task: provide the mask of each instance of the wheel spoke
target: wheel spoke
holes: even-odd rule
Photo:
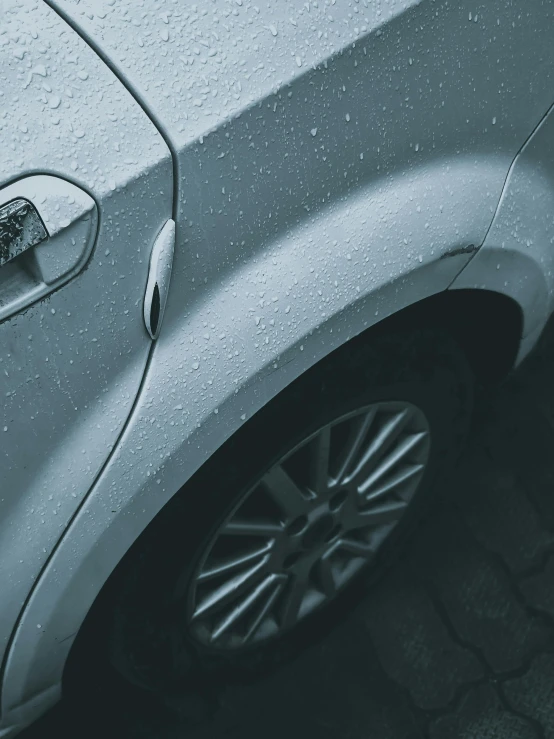
[[[377,499],[389,493],[396,488],[422,472],[425,466],[424,464],[418,464],[407,466],[401,470],[380,486],[365,494],[365,500],[369,502]]]
[[[251,521],[236,519],[232,519],[225,524],[221,530],[222,534],[237,536],[251,536],[274,537],[282,533],[283,527],[279,524],[263,521]]]
[[[372,441],[353,471],[344,482],[347,484],[351,482],[357,482],[386,450],[391,443],[397,438],[409,416],[409,409],[406,409],[396,414],[384,424]]]
[[[327,426],[319,432],[317,436],[311,443],[310,473],[309,480],[310,487],[313,492],[320,493],[325,492],[329,487],[329,463],[331,428]]]
[[[352,509],[346,513],[343,523],[345,530],[350,531],[390,523],[395,523],[402,515],[407,507],[407,503],[403,501],[392,501],[379,505],[375,505],[365,511],[355,510]]]
[[[274,501],[281,509],[289,519],[293,519],[305,513],[308,509],[309,505],[308,500],[304,495],[299,487],[281,465],[275,465],[262,479],[262,483],[269,494]]]
[[[337,467],[336,480],[337,484],[343,484],[351,466],[359,453],[367,433],[377,413],[377,409],[375,408],[368,412],[354,419],[353,420],[349,435],[339,459]]]
[[[254,620],[250,626],[245,636],[244,641],[246,643],[252,638],[266,617],[267,617],[286,583],[287,579],[286,575],[275,575],[273,581],[275,584],[274,588],[270,591],[265,602]]]
[[[246,590],[253,587],[255,583],[263,574],[269,560],[269,555],[267,555],[252,567],[245,571],[237,574],[225,582],[214,590],[198,604],[192,616],[193,619],[207,615],[222,608],[230,603]]]
[[[268,589],[275,583],[276,575],[269,575],[260,583],[238,604],[220,621],[211,634],[211,641],[215,641],[219,637],[232,626],[251,608],[266,594]]]
[[[364,495],[369,488],[378,481],[386,474],[404,457],[417,446],[422,439],[427,435],[424,431],[407,437],[386,457],[372,473],[359,487],[360,494]]]
[[[204,582],[208,580],[228,574],[243,567],[251,562],[262,558],[270,550],[273,545],[273,540],[270,540],[266,545],[256,550],[250,552],[246,552],[233,557],[228,558],[217,563],[208,568],[202,570],[197,579],[198,582]]]
[[[283,605],[281,620],[281,624],[283,628],[290,628],[295,625],[298,619],[301,605],[306,594],[307,586],[307,581],[304,576],[295,575],[289,581],[289,587]]]

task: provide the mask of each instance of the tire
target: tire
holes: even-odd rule
[[[120,679],[159,697],[168,705],[195,713],[194,696],[205,707],[227,683],[249,680],[291,658],[306,645],[321,638],[332,625],[347,612],[394,560],[429,506],[443,476],[459,456],[471,422],[474,378],[464,354],[449,334],[424,328],[390,335],[376,333],[357,337],[318,363],[265,406],[210,458],[158,515],[133,546],[114,573],[91,616],[96,622],[94,656],[104,653]],[[308,616],[289,632],[250,648],[229,650],[211,648],[197,639],[186,624],[185,610],[190,584],[206,546],[231,511],[260,477],[292,448],[323,425],[370,404],[400,400],[418,407],[426,417],[431,439],[426,467],[408,509],[372,560],[332,602]]]

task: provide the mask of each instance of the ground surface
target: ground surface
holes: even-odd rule
[[[159,709],[124,707],[114,716],[113,707],[78,713],[63,703],[50,715],[22,735],[22,739],[68,738],[99,735],[151,739],[296,739],[317,735],[318,739],[554,739],[554,342],[551,330],[539,352],[501,388],[481,399],[470,446],[450,479],[450,502],[439,504],[392,570],[324,640],[306,649],[299,659],[253,685],[236,685],[221,696],[219,709],[198,727],[191,727],[189,721],[163,716]]]

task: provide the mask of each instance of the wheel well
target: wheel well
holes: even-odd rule
[[[408,307],[385,319],[367,331],[390,331],[425,325],[443,328],[455,338],[465,353],[478,379],[484,384],[499,382],[507,376],[514,366],[521,341],[523,325],[523,314],[518,302],[498,292],[476,289],[464,289],[441,292]]]
[[[514,300],[499,293],[483,290],[457,290],[443,292],[423,300],[400,311],[372,326],[356,337],[356,341],[363,341],[365,335],[425,327],[437,327],[448,331],[464,350],[472,367],[481,383],[486,384],[501,381],[514,366],[522,333],[523,317],[520,307]],[[63,675],[64,686],[79,686],[80,657],[95,663],[95,659],[102,651],[102,635],[106,634],[108,611],[105,607],[118,583],[117,573],[121,571],[121,565],[129,559],[125,556],[103,586],[83,623],[70,652]]]

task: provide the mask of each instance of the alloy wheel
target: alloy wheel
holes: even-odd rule
[[[428,422],[422,411],[411,403],[390,401],[372,404],[328,423],[302,441],[271,467],[243,497],[213,535],[201,556],[193,576],[188,599],[189,628],[194,638],[205,645],[224,650],[245,648],[276,637],[291,629],[312,612],[330,602],[372,559],[407,511],[424,473],[429,457],[431,439]]]

